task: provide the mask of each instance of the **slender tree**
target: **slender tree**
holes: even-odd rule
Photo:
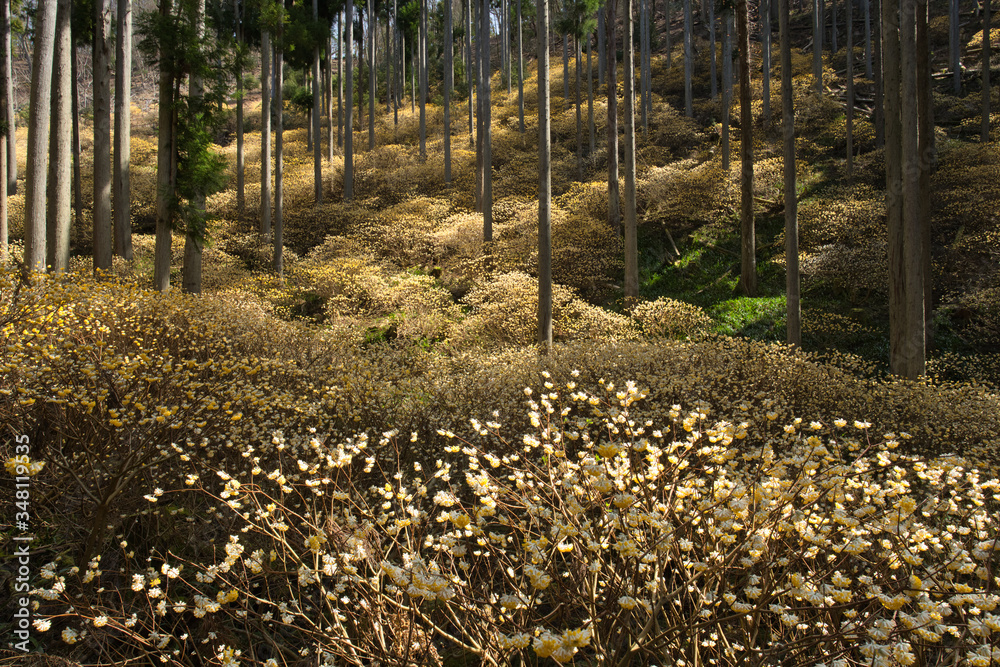
[[[98,270],[110,270],[112,259],[112,221],[111,198],[112,175],[111,162],[111,29],[111,0],[94,0],[95,18],[93,52],[94,92],[94,165],[93,169],[94,189],[93,216],[93,256],[94,268]]]
[[[731,9],[726,8],[723,13],[723,39],[722,50],[723,54],[722,71],[722,95],[723,99],[722,122],[722,155],[724,171],[728,174],[730,168],[731,154],[730,141],[731,133],[732,95],[733,88],[732,65],[732,28],[733,18]]]
[[[51,123],[49,154],[46,261],[51,270],[58,272],[68,270],[71,215],[71,141],[72,137],[71,100],[71,51],[72,47],[71,24],[71,0],[58,0],[55,36],[55,56],[52,73]]]
[[[261,50],[262,118],[261,145],[261,205],[259,233],[264,234],[270,234],[272,230],[271,146],[271,78],[272,46],[269,28],[262,32]]]
[[[130,145],[131,125],[132,18],[132,0],[117,0],[117,21],[115,73],[114,194],[113,210],[114,218],[114,252],[128,261],[133,259],[131,231]]]
[[[451,91],[453,83],[453,51],[452,0],[445,0],[444,55],[445,59],[444,68],[444,137],[444,179],[446,184],[451,184],[451,118],[450,111]]]
[[[607,52],[606,57],[607,109],[607,150],[608,172],[608,222],[618,236],[622,234],[619,194],[618,167],[618,136],[616,62],[616,22],[617,0],[606,0],[606,9],[607,13],[605,24],[607,30],[606,43]]]
[[[538,342],[543,353],[548,353],[553,345],[552,308],[551,224],[551,131],[549,59],[549,11],[548,0],[536,0],[537,16],[537,42],[538,74],[537,97],[539,140],[538,240],[539,291],[538,312]]]
[[[933,275],[931,257],[931,172],[936,162],[936,152],[932,101],[933,85],[931,74],[930,51],[928,28],[930,4],[927,0],[917,0],[916,31],[918,133],[919,179],[919,225],[922,243],[921,250],[922,260],[925,337],[925,349],[931,349],[933,345]]]
[[[523,40],[522,9],[522,0],[517,0],[517,40],[518,62],[518,89],[519,123],[519,131],[523,135],[525,131],[524,116],[524,87],[523,85],[524,73]],[[588,58],[590,52],[588,42]]]
[[[741,270],[740,287],[747,296],[756,296],[757,287],[755,245],[755,230],[753,204],[753,145],[752,128],[753,124],[750,83],[750,57],[748,4],[747,0],[737,0],[737,35],[740,61],[739,74],[740,81],[741,141]]]
[[[670,0],[664,0],[664,5],[665,27],[664,32],[666,56],[666,64],[668,69],[672,68],[672,37],[671,33],[672,23],[672,17],[671,4]]]
[[[800,347],[802,343],[797,213],[794,112],[792,81],[791,41],[789,27],[789,0],[780,0],[779,19],[781,71],[784,162],[783,166],[784,186],[786,280],[786,305],[787,343]]]
[[[569,87],[569,35],[566,30],[562,30],[563,62],[564,102],[564,108],[568,110],[571,105]],[[563,10],[564,14],[569,14],[571,10],[569,10],[568,5],[569,0],[563,0],[564,4]]]
[[[343,147],[344,112],[343,101],[344,96],[343,53],[343,38],[345,30],[344,23],[344,15],[346,10],[342,10],[337,16],[338,25],[337,32],[337,67],[338,89],[338,113],[337,143],[338,147]]]
[[[771,16],[771,3],[775,0],[762,0],[760,13],[762,52],[762,110],[765,121],[769,122],[771,118],[771,108],[770,104],[771,62],[772,31]],[[848,4],[853,0],[847,0]]]
[[[920,204],[922,199],[919,190],[922,159],[919,150],[918,58],[916,44],[916,1],[907,0],[900,3],[899,35],[900,51],[899,67],[901,71],[900,92],[900,111],[903,192],[902,213],[905,287],[904,292],[905,314],[905,377],[913,379],[925,373],[926,347],[923,260]]]
[[[693,62],[694,58],[693,49],[693,25],[691,0],[684,0],[684,83],[685,115],[688,117],[693,117],[693,91],[692,87],[693,75]]]
[[[587,51],[587,68],[588,90],[588,118],[589,140],[589,149],[588,156],[593,156],[596,149],[596,131],[594,119],[594,110],[593,106],[594,98],[594,84],[592,54],[592,34],[588,33],[586,37]]]
[[[864,48],[865,70],[865,77],[869,80],[874,80],[873,62],[872,55],[871,0],[862,0],[864,16]]]
[[[625,145],[624,176],[624,236],[625,258],[624,292],[626,297],[637,298],[639,293],[638,274],[635,146],[635,85],[633,0],[624,0],[622,4],[623,12],[624,41],[623,46],[624,70],[624,141]]]
[[[242,221],[245,215],[245,150],[244,113],[245,109],[244,98],[245,94],[243,73],[245,48],[243,18],[244,7],[242,0],[234,0],[234,14],[236,47],[239,54],[235,79],[236,89],[236,128],[237,150],[236,158],[237,192],[237,218]]]
[[[981,142],[985,143],[989,140],[990,120],[991,85],[990,81],[991,41],[991,0],[983,0],[982,21],[983,28],[982,49],[982,91],[981,95],[982,103]]]
[[[821,0],[813,0],[813,67],[814,85],[817,93],[821,93],[823,89],[822,51],[824,24]]]
[[[202,257],[204,242],[207,235],[206,225],[205,200],[205,190],[196,184],[190,199],[190,209],[185,236],[184,259],[182,277],[182,288],[185,293],[200,294],[202,287]],[[204,83],[201,70],[195,66],[189,74],[189,105],[192,113],[196,116],[204,111]],[[199,45],[203,44],[206,38],[205,23],[205,0],[194,0],[191,8],[193,15],[191,21],[194,28],[195,37]]]
[[[466,79],[468,94],[468,114],[469,142],[470,146],[474,144],[475,140],[474,117],[474,106],[477,95],[475,91],[475,69],[474,63],[476,59],[473,52],[472,40],[473,26],[473,5],[476,0],[465,0],[465,12],[464,24],[466,60]]]
[[[368,36],[368,49],[369,53],[368,60],[369,106],[368,122],[369,130],[368,151],[374,150],[375,145],[375,126],[374,122],[376,98],[376,33],[377,35],[376,24],[375,4],[374,0],[367,0],[368,20],[369,25]]]
[[[4,121],[7,117],[7,97],[4,93],[8,88],[10,77],[7,54],[9,50],[9,40],[0,37],[0,93],[0,264],[8,263],[9,259],[9,239],[8,198],[6,184],[7,162],[7,154],[6,149],[9,139],[8,135],[9,129]],[[3,6],[1,16],[9,12],[9,0],[0,0]],[[0,18],[0,23],[4,19]]]
[[[960,34],[960,21],[959,0],[950,0],[949,5],[949,60],[952,71],[952,86],[954,95],[958,96],[961,92]]]
[[[46,175],[50,125],[49,118],[51,98],[51,85],[55,39],[56,17],[56,3],[45,2],[38,7],[32,64],[32,73],[30,89],[30,103],[24,223],[24,255],[25,271],[46,271]]]
[[[347,103],[345,107],[344,135],[344,202],[350,202],[353,198],[353,85],[354,75],[353,40],[353,0],[347,0],[345,13],[346,35],[347,40],[346,49],[347,68],[346,77],[346,92],[345,96]]]
[[[174,186],[174,136],[176,132],[176,126],[174,114],[174,83],[169,51],[166,44],[161,43],[159,55],[158,136],[155,251],[154,266],[154,288],[161,292],[167,292],[170,287],[170,274],[172,250],[172,228],[173,222],[172,205]],[[159,0],[159,15],[161,22],[169,19],[173,10],[172,0]],[[268,108],[265,103],[264,112],[266,116]]]
[[[492,187],[491,104],[490,51],[490,21],[489,0],[483,0],[480,16],[481,24],[480,28],[481,56],[481,94],[483,113],[483,194],[482,210],[483,210],[484,247],[488,248],[493,239],[493,206]]]
[[[428,91],[427,64],[427,0],[419,0],[420,15],[419,32],[419,53],[420,103],[419,132],[419,153],[421,162],[427,159],[426,143],[426,100]]]
[[[81,232],[83,227],[83,202],[81,157],[82,153],[79,128],[78,88],[76,35],[73,35],[74,42],[71,51],[71,95],[73,178],[73,193],[74,223],[78,236]],[[0,162],[4,161],[2,152],[0,152]],[[4,0],[0,0],[4,5],[9,4]]]
[[[335,146],[338,145],[335,128],[334,115],[334,98],[333,83],[334,79],[333,66],[333,43],[331,34],[327,34],[325,38],[326,58],[326,75],[325,79],[326,85],[327,146],[328,162],[332,165],[335,155]],[[330,27],[331,31],[335,25],[332,18]]]
[[[873,53],[874,95],[874,110],[875,144],[876,148],[882,148],[885,144],[885,131],[886,125],[884,117],[885,106],[884,99],[883,65],[882,50],[881,27],[881,0],[869,0],[874,3],[875,12],[877,38],[873,40],[872,49]]]
[[[2,38],[6,51],[6,60],[5,65],[8,75],[5,90],[0,92],[6,96],[6,111],[5,118],[8,135],[6,158],[7,162],[7,195],[14,195],[17,191],[17,175],[18,171],[16,145],[16,109],[14,103],[14,82],[12,61],[11,34],[11,13],[10,0],[3,0],[2,5]]]
[[[709,11],[708,21],[709,33],[710,94],[714,101],[717,97],[718,93],[717,78],[718,80],[717,69],[716,20],[715,13],[715,3],[711,2],[708,7]],[[725,46],[723,46],[723,58],[726,58]]]
[[[838,50],[837,33],[837,15],[836,11],[837,7],[837,0],[831,0],[831,62]]]
[[[845,19],[846,27],[846,93],[847,97],[846,110],[846,175],[849,182],[853,180],[853,129],[855,94],[854,88],[853,17],[852,0],[846,0],[846,15]]]
[[[277,108],[275,134],[275,186],[273,242],[273,269],[279,277],[283,277],[283,190],[283,115],[284,53],[284,6],[278,5],[275,52],[275,83],[274,100]]]
[[[320,44],[318,40],[314,46],[312,66],[312,93],[313,97],[312,116],[313,151],[314,171],[314,200],[317,207],[323,203],[323,191],[321,129],[321,98],[322,98],[320,69],[321,55]],[[318,23],[319,17],[319,5],[318,0],[312,0],[313,20]]]

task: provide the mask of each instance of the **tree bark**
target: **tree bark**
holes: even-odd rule
[[[245,216],[245,156],[244,115],[245,109],[244,100],[245,92],[243,76],[243,50],[244,46],[243,25],[243,6],[240,0],[234,0],[234,11],[235,15],[237,48],[240,49],[240,57],[236,75],[236,100],[237,174],[237,219],[242,221]]]
[[[427,42],[427,0],[419,0],[420,12],[419,43],[420,110],[419,125],[419,155],[422,162],[427,159],[426,144],[426,109],[427,87],[427,62],[426,58]]]
[[[991,0],[983,0],[982,20],[983,24],[982,57],[982,105],[981,142],[986,143],[989,139],[991,103],[990,63],[991,59]]]
[[[112,222],[111,199],[112,172],[111,165],[111,36],[110,32],[111,18],[111,0],[96,0],[93,53],[94,89],[94,145],[93,260],[95,270],[110,271],[112,262]]]
[[[622,21],[624,29],[623,57],[625,61],[624,65],[624,148],[625,152],[624,171],[624,240],[625,260],[624,293],[626,298],[638,298],[639,291],[638,276],[636,190],[635,133],[635,82],[633,16],[633,0],[624,0]]]
[[[115,122],[114,145],[115,160],[114,185],[114,252],[129,262],[133,259],[131,224],[130,155],[131,113],[132,26],[132,0],[118,0],[115,81]]]
[[[872,56],[871,16],[870,6],[872,0],[862,0],[864,15],[864,43],[865,75],[868,80],[874,80]]]
[[[344,139],[344,202],[350,202],[353,198],[353,90],[354,68],[353,45],[353,0],[347,0],[345,21],[347,41],[346,48],[347,67],[346,78],[346,97],[344,130],[345,134]]]
[[[344,13],[346,9],[337,14],[338,23],[337,38],[337,75],[338,79],[337,140],[338,147],[343,147],[344,113],[343,99],[344,97],[344,85],[343,64],[344,52],[343,48],[344,24]]]
[[[718,86],[717,82],[718,76],[716,31],[715,6],[714,2],[709,5],[708,27],[709,29],[709,53],[710,75],[710,97],[715,100],[718,94]],[[727,56],[723,46],[723,59]]]
[[[608,172],[608,221],[617,236],[622,235],[619,195],[618,166],[618,137],[616,59],[616,22],[617,0],[606,0],[607,15],[605,25],[607,30],[606,43],[607,52],[606,56],[607,108],[607,150]],[[684,0],[689,4],[691,0]]]
[[[578,176],[578,180],[583,181],[583,136],[582,113],[582,66],[579,40],[574,37],[575,55],[575,66],[576,84],[575,88],[576,116],[576,159]]]
[[[320,86],[321,79],[320,70],[320,64],[321,54],[318,42],[314,47],[312,70],[312,91],[313,97],[312,120],[314,175],[314,201],[317,206],[322,205],[323,199],[322,152],[321,129],[321,104],[322,92]],[[313,20],[319,22],[319,11],[318,0],[313,0]]]
[[[452,8],[451,0],[445,0],[445,19],[444,52],[445,59],[444,68],[444,118],[444,180],[446,184],[451,184],[451,118],[450,109],[451,91],[453,83],[453,41]]]
[[[202,253],[205,240],[207,236],[205,201],[205,193],[199,186],[189,202],[194,212],[192,218],[188,220],[185,239],[182,289],[186,294],[200,294],[202,289]],[[195,115],[202,112],[204,104],[204,84],[200,73],[196,67],[189,75],[189,108]],[[199,49],[205,40],[205,0],[196,0],[194,7],[193,25]]]
[[[961,93],[961,74],[960,51],[960,23],[959,0],[950,0],[949,5],[949,60],[952,71],[952,82],[953,94],[957,96]]]
[[[524,88],[523,84],[524,74],[523,39],[522,12],[522,0],[517,0],[517,39],[518,61],[518,84],[519,128],[521,134],[523,135],[525,131],[524,116]],[[588,58],[589,56],[589,42],[588,44]]]
[[[846,0],[846,15],[845,19],[846,27],[846,93],[847,97],[846,110],[846,175],[849,183],[853,181],[853,137],[854,103],[855,97],[854,88],[853,15],[852,0]]]
[[[0,264],[6,264],[9,260],[9,237],[8,198],[6,185],[7,167],[7,159],[8,129],[4,128],[0,132]],[[0,47],[3,51],[0,55],[0,121],[7,119],[7,110],[8,100],[5,92],[9,88],[10,71],[7,65],[7,54],[9,50],[9,40],[0,38]],[[2,14],[9,14],[9,0],[0,0],[3,5]]]
[[[762,9],[760,13],[762,40],[762,99],[764,120],[769,123],[771,119],[770,93],[771,71],[771,55],[772,35],[771,14],[770,7],[772,0],[762,0]],[[847,0],[848,5],[853,0]]]
[[[63,272],[68,270],[71,215],[71,141],[72,137],[71,70],[71,0],[58,0],[55,34],[55,58],[52,73],[51,125],[49,154],[46,262],[53,272]]]
[[[931,256],[931,172],[936,163],[936,150],[934,132],[930,51],[928,29],[930,3],[926,0],[917,0],[916,32],[918,128],[919,182],[919,223],[921,242],[921,258],[923,277],[925,352],[933,347],[933,276]]]
[[[276,82],[274,97],[277,109],[275,136],[275,184],[273,254],[273,269],[280,279],[283,275],[283,80],[283,30],[284,16],[281,10],[277,27],[275,52]]]
[[[475,139],[474,114],[474,107],[476,99],[475,84],[476,77],[474,64],[476,60],[473,50],[472,42],[473,24],[473,12],[472,7],[475,0],[465,0],[465,26],[466,74],[468,94],[468,111],[469,145],[473,146]],[[523,106],[522,114],[523,119]]]
[[[368,35],[368,49],[369,53],[368,62],[369,104],[368,125],[369,133],[368,151],[375,149],[375,113],[377,84],[376,75],[376,55],[375,40],[377,32],[376,27],[376,17],[374,9],[374,1],[368,1],[368,20],[369,24]]]
[[[16,111],[14,103],[11,37],[11,21],[10,0],[3,0],[2,5],[2,37],[6,50],[5,65],[8,75],[5,90],[0,92],[6,96],[6,109],[5,118],[8,130],[8,136],[6,157],[7,163],[7,195],[13,195],[17,193],[17,175],[18,171],[16,145]]]
[[[822,56],[822,49],[824,25],[821,0],[813,0],[813,72],[815,89],[817,93],[821,93],[823,89]]]
[[[46,272],[46,175],[50,125],[51,86],[56,24],[56,3],[44,2],[38,8],[32,65],[32,75],[30,89],[30,102],[24,223],[24,260],[26,272]]]
[[[919,151],[919,134],[916,32],[916,0],[902,0],[900,15],[900,46],[901,92],[900,96],[903,166],[903,232],[906,324],[905,333],[905,377],[912,379],[924,374],[926,353],[923,260],[920,204],[921,200],[920,191],[921,157]]]
[[[722,50],[723,54],[722,71],[722,131],[721,144],[723,168],[728,178],[731,161],[731,127],[733,78],[732,73],[732,28],[733,18],[731,9],[727,9],[723,15],[723,39]]]
[[[594,84],[592,54],[592,36],[587,34],[587,63],[588,95],[588,118],[589,140],[589,149],[588,156],[592,158],[596,149],[596,130],[595,126],[593,105],[594,99]]]
[[[792,78],[791,42],[789,27],[789,0],[780,0],[779,22],[781,61],[783,139],[784,157],[783,171],[784,189],[786,278],[786,307],[787,341],[790,345],[801,347],[802,341],[797,213],[794,113]]]
[[[684,79],[685,113],[686,117],[693,117],[693,92],[692,88],[693,72],[693,26],[691,0],[684,0]]]
[[[539,287],[538,306],[538,340],[542,353],[549,353],[553,343],[552,320],[551,220],[551,153],[549,63],[549,13],[548,0],[537,0],[537,42],[538,76],[537,82],[539,145],[538,244]]]
[[[261,35],[262,101],[261,161],[261,201],[259,233],[264,234],[270,234],[272,230],[272,217],[271,200],[272,196],[271,181],[271,121],[272,117],[271,108],[271,76],[272,48],[269,30],[264,30]]]
[[[493,217],[491,137],[491,96],[490,73],[490,23],[489,0],[484,0],[480,15],[482,25],[480,34],[482,51],[481,62],[481,93],[483,112],[483,201],[482,205],[483,213],[484,246],[488,255],[493,236]]]
[[[757,286],[755,248],[755,229],[753,205],[753,142],[752,133],[753,125],[750,83],[750,57],[748,5],[747,0],[737,0],[737,37],[739,41],[740,67],[741,145],[741,272],[740,285],[744,293],[751,297],[756,296]]]
[[[884,81],[883,77],[884,73],[882,53],[881,4],[882,0],[868,0],[875,3],[876,35],[873,45],[874,72],[874,87],[875,91],[874,109],[875,145],[877,149],[885,146],[885,128]]]
[[[167,292],[170,287],[170,272],[172,252],[172,201],[174,192],[173,163],[173,138],[174,128],[173,119],[174,91],[173,80],[167,55],[161,52],[161,61],[159,65],[158,138],[157,165],[156,220],[155,254],[154,265],[154,288],[161,292]],[[172,0],[160,0],[159,11],[162,18],[169,17],[172,11]],[[263,112],[265,116],[269,116],[269,108],[265,101]],[[267,86],[266,75],[262,81],[263,87]]]

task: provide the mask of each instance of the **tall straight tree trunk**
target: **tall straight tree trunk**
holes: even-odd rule
[[[871,13],[871,0],[862,0],[864,15],[864,54],[866,79],[870,80],[874,80],[873,62],[872,56]]]
[[[885,144],[885,133],[886,125],[885,121],[884,90],[884,73],[882,51],[881,13],[882,9],[881,0],[869,0],[874,3],[876,23],[876,38],[873,43],[874,75],[874,110],[875,144],[876,148],[882,148]]]
[[[597,36],[598,34],[598,82],[599,86],[604,86],[607,69],[606,64],[606,47],[605,43],[606,27],[605,13],[599,9],[597,13],[598,21]]]
[[[205,209],[205,195],[199,186],[191,198],[190,205],[195,210],[194,219],[187,222],[187,229],[185,240],[182,288],[185,293],[200,294],[202,287],[202,254],[204,242],[207,235]],[[203,110],[204,102],[204,84],[201,76],[194,69],[189,77],[189,103],[191,111],[197,114]],[[197,43],[200,47],[205,37],[205,0],[195,0],[193,22]]]
[[[81,235],[83,224],[83,203],[81,158],[82,152],[79,129],[78,91],[77,76],[78,65],[77,60],[77,50],[74,43],[71,49],[71,97],[73,176],[74,223],[77,237]],[[0,151],[0,162],[6,162],[3,158],[4,153]],[[0,189],[6,190],[0,185]],[[0,184],[5,181],[0,180]]]
[[[644,133],[648,133],[648,123],[649,119],[652,114],[652,97],[651,62],[652,53],[651,52],[652,43],[651,32],[652,26],[655,16],[655,0],[644,0],[648,14],[645,17],[645,25],[644,29],[645,43],[645,62],[644,66],[645,80],[645,91],[644,100],[646,109],[643,124]]]
[[[717,65],[716,22],[715,17],[715,4],[713,1],[709,6],[708,28],[709,28],[709,52],[710,75],[710,96],[714,101],[718,94],[717,78],[718,80]],[[727,57],[723,46],[723,58]]]
[[[72,137],[71,68],[71,0],[58,0],[55,36],[55,57],[52,73],[51,123],[49,157],[46,261],[51,270],[59,273],[68,270],[71,215],[71,141]]]
[[[270,32],[266,30],[261,34],[262,102],[261,159],[261,201],[259,233],[264,234],[270,234],[272,229],[271,188],[271,79],[270,67],[272,60],[272,50]]]
[[[444,179],[446,184],[451,184],[451,120],[450,109],[451,91],[453,83],[453,72],[452,68],[453,52],[452,1],[445,0],[445,19],[444,52],[445,59],[444,68],[444,123]]]
[[[846,0],[846,15],[845,19],[846,27],[846,81],[847,85],[846,124],[846,174],[849,182],[853,181],[853,128],[855,95],[854,90],[853,15],[852,0]]]
[[[284,17],[281,11],[277,28],[275,50],[276,82],[274,97],[277,109],[275,136],[275,184],[273,254],[273,269],[280,279],[283,275],[283,114],[283,84],[284,80],[283,59],[283,29]]]
[[[741,132],[741,272],[740,285],[744,293],[751,297],[756,296],[757,286],[755,248],[755,229],[753,205],[753,142],[752,133],[753,125],[750,83],[750,74],[751,68],[750,55],[748,5],[747,0],[737,0],[737,33],[740,62],[739,74],[740,82]]]
[[[577,132],[576,143],[576,157],[578,176],[578,180],[583,181],[583,137],[582,114],[582,68],[580,47],[579,40],[574,38],[576,62],[575,70],[576,80],[576,128]]]
[[[490,23],[489,0],[483,0],[480,16],[482,25],[480,35],[482,51],[481,60],[481,94],[483,113],[483,215],[484,245],[487,249],[492,240],[493,236],[492,162],[491,153],[491,94],[490,71]]]
[[[619,193],[618,168],[618,129],[616,68],[617,64],[616,45],[616,22],[617,0],[607,0],[606,5],[607,14],[605,25],[607,30],[606,41],[607,53],[606,57],[607,107],[607,149],[608,171],[608,221],[617,236],[622,235]]]
[[[344,95],[344,78],[343,69],[344,52],[343,48],[344,24],[344,13],[346,9],[337,14],[338,23],[337,40],[337,51],[338,102],[337,117],[338,124],[337,131],[337,143],[338,147],[343,147],[344,111],[343,101]]]
[[[635,133],[635,82],[633,16],[633,0],[624,0],[622,21],[624,29],[623,57],[625,61],[624,66],[624,141],[625,145],[624,178],[624,242],[625,258],[624,293],[626,297],[637,298],[639,293],[638,276],[636,188]]]
[[[596,149],[596,133],[593,104],[594,100],[594,84],[592,54],[592,35],[587,34],[587,68],[588,90],[588,118],[589,140],[589,149],[588,156],[592,158]]]
[[[312,121],[314,172],[314,199],[317,206],[322,204],[323,198],[321,121],[321,104],[322,94],[320,85],[321,81],[320,69],[321,53],[318,42],[314,47],[312,70],[312,88],[313,98]],[[318,22],[319,18],[318,5],[318,0],[313,0],[313,20]]]
[[[916,31],[918,128],[919,182],[919,224],[921,240],[921,258],[923,277],[924,318],[925,334],[925,351],[933,348],[933,275],[931,257],[931,171],[936,161],[932,96],[933,92],[933,82],[931,78],[930,48],[928,30],[930,3],[926,0],[917,0]]]
[[[170,285],[170,273],[173,217],[171,203],[174,191],[173,164],[174,126],[173,120],[174,89],[169,60],[161,50],[161,61],[159,66],[158,99],[158,128],[156,211],[155,252],[154,267],[154,288],[161,292],[168,292]],[[159,0],[159,11],[161,19],[167,19],[172,11],[172,0]],[[270,114],[265,98],[263,113],[266,118]],[[262,78],[262,86],[267,87],[266,67],[265,74]],[[265,194],[262,190],[262,200]]]
[[[648,0],[638,0],[639,31],[640,31],[639,39],[640,47],[639,88],[640,122],[644,129],[648,131],[648,121],[646,113],[647,110],[646,105],[647,96],[645,83],[646,59],[647,18],[646,7]]]
[[[549,11],[548,0],[536,0],[537,28],[537,59],[538,64],[537,87],[537,100],[539,137],[538,200],[538,260],[539,282],[538,311],[538,340],[542,353],[549,353],[553,343],[551,240],[551,131],[549,59]]]
[[[427,87],[427,63],[426,59],[427,39],[427,0],[419,0],[420,14],[419,41],[420,112],[419,125],[419,153],[421,162],[427,159],[426,147],[426,109]]]
[[[821,93],[823,89],[822,51],[824,24],[821,0],[813,0],[813,67],[814,85],[817,93]]]
[[[960,35],[960,23],[959,0],[950,0],[949,7],[949,60],[952,71],[952,82],[953,94],[957,96],[961,91]]]
[[[344,129],[345,134],[344,141],[344,202],[350,202],[353,198],[353,91],[354,69],[353,44],[353,0],[347,0],[345,21],[347,42],[346,47],[347,70],[346,75],[346,98]]]
[[[904,346],[906,362],[905,378],[915,379],[925,372],[926,343],[922,239],[923,235],[920,225],[920,171],[918,97],[918,60],[916,44],[916,1],[906,0],[900,6],[900,65],[901,75],[900,106],[902,139],[901,144],[903,163],[903,246],[904,250],[906,342]]]
[[[131,231],[130,146],[132,43],[132,0],[118,0],[115,79],[114,186],[114,252],[129,262],[133,259]]]
[[[49,148],[51,88],[56,22],[56,3],[46,2],[39,5],[35,20],[36,29],[32,59],[32,74],[30,88],[30,102],[24,223],[24,262],[26,271],[46,272],[46,185],[47,153]]]
[[[771,68],[771,54],[772,36],[771,13],[770,8],[772,0],[762,0],[762,9],[760,13],[762,45],[762,92],[763,114],[766,123],[771,121],[770,92]],[[853,0],[847,0],[848,4]]]
[[[732,73],[732,26],[733,18],[731,9],[727,9],[723,15],[723,39],[722,50],[723,54],[722,71],[722,135],[721,139],[722,147],[723,170],[728,174],[731,162],[731,149],[730,145],[731,133],[731,125],[733,80]]]
[[[244,99],[245,93],[243,75],[243,65],[241,56],[236,75],[236,123],[237,145],[237,217],[241,222],[245,216],[245,147],[244,116],[245,108]],[[244,48],[243,27],[243,5],[240,0],[234,0],[234,8],[236,27],[236,40],[240,49]]]
[[[326,85],[326,109],[327,131],[327,156],[328,162],[332,165],[335,155],[335,150],[334,148],[337,144],[337,139],[334,120],[334,106],[333,81],[334,77],[333,68],[333,46],[331,36],[328,34],[325,41],[326,51],[326,77],[325,81]]]
[[[377,33],[375,20],[374,1],[368,1],[368,20],[369,24],[368,35],[368,49],[369,53],[368,60],[369,104],[369,113],[368,118],[369,132],[368,151],[374,150],[375,145],[375,122],[374,118],[375,114],[377,81],[376,80],[376,57],[375,38]]]
[[[568,48],[569,35],[564,32],[562,41],[563,43],[563,70],[564,92],[564,107],[567,111],[571,106],[569,87],[569,46]]]
[[[905,349],[907,342],[906,329],[907,325],[905,291],[905,242],[904,238],[902,146],[900,69],[899,0],[882,0],[881,14],[882,50],[884,97],[886,188],[886,205],[888,237],[890,331],[890,366],[893,373],[905,376],[908,370],[908,355]]]
[[[664,0],[665,27],[664,31],[665,35],[666,63],[669,70],[672,66],[672,37],[671,33],[672,23],[671,0]]]
[[[111,164],[111,55],[112,50],[110,29],[111,23],[111,0],[95,0],[95,18],[93,52],[94,90],[94,147],[93,260],[95,270],[111,270],[112,256],[112,221],[111,198],[112,173]]]
[[[519,131],[523,135],[525,131],[524,116],[524,88],[523,84],[524,74],[523,39],[522,12],[522,0],[517,0],[517,40],[518,62],[518,95],[519,117]],[[589,42],[588,44],[588,57],[589,55]]]
[[[399,109],[401,105],[401,96],[404,89],[405,72],[401,71],[405,68],[405,60],[403,54],[401,34],[399,30],[398,22],[397,1],[393,0],[394,39],[395,57],[398,59],[396,63],[396,75],[393,80],[393,95],[394,101],[393,105],[394,121],[394,126],[398,126],[399,118]],[[399,39],[395,39],[395,35],[399,35]]]
[[[9,260],[9,239],[8,198],[6,184],[7,167],[6,148],[9,140],[7,128],[0,128],[0,263],[6,264]],[[5,93],[9,86],[10,71],[7,65],[7,54],[9,50],[9,40],[0,37],[0,47],[3,51],[0,55],[0,121],[6,120],[8,99]],[[5,15],[9,10],[9,0],[0,0],[4,7],[2,11]],[[6,30],[9,34],[9,24]],[[1,32],[4,26],[0,26]],[[0,17],[0,22],[4,21]],[[75,66],[73,72],[75,76]]]
[[[693,25],[691,0],[684,0],[684,79],[685,113],[686,117],[693,117],[693,91],[692,87],[693,73]]]
[[[391,30],[391,18],[387,7],[386,9],[385,51],[386,73],[386,112],[388,113],[391,109],[393,94],[393,84],[394,80],[392,74],[393,60]]]
[[[791,40],[789,26],[789,0],[779,0],[779,22],[780,42],[783,138],[784,158],[783,170],[785,221],[786,290],[787,343],[801,348],[802,341],[797,212],[794,112],[792,80]]]
[[[483,192],[485,179],[483,153],[483,138],[485,133],[484,122],[482,75],[482,44],[483,38],[482,29],[481,4],[475,0],[474,9],[474,20],[477,33],[475,44],[475,80],[478,93],[476,100],[476,131],[475,140],[476,162],[475,209],[477,213],[483,213]]]
[[[418,96],[417,89],[416,78],[419,67],[419,63],[418,52],[420,39],[419,38],[419,23],[418,25],[418,36],[415,43],[411,44],[411,114],[416,114],[416,101]]]
[[[831,62],[838,50],[836,14],[837,4],[837,0],[831,0]]]
[[[14,82],[12,62],[11,35],[11,21],[10,0],[3,0],[2,5],[2,38],[4,42],[6,51],[6,60],[5,65],[8,76],[5,90],[0,92],[6,96],[6,110],[5,119],[8,130],[8,137],[6,157],[7,163],[7,195],[14,195],[17,191],[17,174],[18,170],[16,146],[16,110],[14,104]]]
[[[990,74],[991,48],[991,0],[983,0],[983,9],[982,13],[983,27],[982,54],[982,107],[981,142],[985,143],[989,140],[991,91]]]
[[[475,140],[474,117],[474,106],[476,97],[475,86],[475,70],[474,63],[476,59],[473,52],[472,40],[473,24],[473,13],[472,6],[476,0],[465,0],[465,22],[466,80],[468,92],[468,111],[469,145],[473,145]]]

